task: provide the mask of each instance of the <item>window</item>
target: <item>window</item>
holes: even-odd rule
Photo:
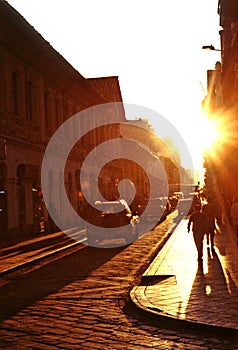
[[[19,81],[18,76],[16,72],[15,71],[12,75],[12,102],[13,112],[15,115],[19,115]]]
[[[33,118],[33,91],[32,82],[27,81],[26,92],[26,102],[27,114],[27,118],[28,120],[32,120]]]
[[[44,95],[44,100],[45,116],[45,127],[47,131],[49,128],[49,114],[48,99],[48,95],[46,92]]]
[[[6,96],[5,98],[6,90],[6,85],[5,81],[6,77],[4,73],[5,73],[4,66],[4,65],[3,61],[0,61],[0,87],[1,85],[0,94],[0,110],[3,110],[5,106]]]

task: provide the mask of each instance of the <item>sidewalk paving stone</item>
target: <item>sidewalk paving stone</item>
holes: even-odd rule
[[[187,233],[187,226],[188,220],[184,219],[179,224],[173,234],[143,275],[141,285],[135,286],[130,293],[131,300],[137,307],[151,314],[151,317],[168,317],[175,320],[190,322],[194,325],[211,326],[223,330],[231,329],[238,332],[238,248],[236,244],[233,230],[226,228],[216,234],[215,239],[215,252],[210,250],[207,246],[205,240],[203,248],[204,253],[202,269],[198,267],[197,254],[192,233]]]

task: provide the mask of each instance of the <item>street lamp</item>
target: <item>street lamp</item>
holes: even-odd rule
[[[221,49],[217,49],[212,45],[206,45],[202,46],[202,49],[216,51],[221,51]]]

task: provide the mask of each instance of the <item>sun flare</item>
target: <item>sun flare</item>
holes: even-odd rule
[[[221,119],[218,114],[218,116],[208,116],[205,112],[200,110],[193,113],[194,118],[192,123],[190,122],[185,130],[184,136],[192,158],[194,168],[192,170],[194,173],[196,178],[200,183],[204,183],[204,157],[209,154],[212,157],[216,157],[217,145],[224,142],[224,132],[222,131],[224,128],[221,123]]]
[[[218,123],[216,120],[212,119],[208,119],[207,117],[203,116],[201,120],[200,129],[200,133],[199,131],[201,143],[201,147],[204,152],[207,151],[212,151],[215,144],[219,140],[221,135],[220,134],[218,127]]]

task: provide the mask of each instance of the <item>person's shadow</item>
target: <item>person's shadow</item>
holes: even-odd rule
[[[216,252],[208,250],[207,261],[204,261],[203,266],[199,265],[192,287],[190,296],[186,310],[187,317],[197,317],[200,323],[213,323],[225,326],[226,324],[226,316],[228,316],[236,322],[238,311],[237,299],[238,293],[236,285],[229,271],[227,269],[225,275],[222,265]]]
[[[229,270],[227,269],[226,268],[226,273],[228,281],[228,288],[232,296],[236,298],[237,301],[238,295],[238,289],[234,280],[232,277],[232,276]]]

